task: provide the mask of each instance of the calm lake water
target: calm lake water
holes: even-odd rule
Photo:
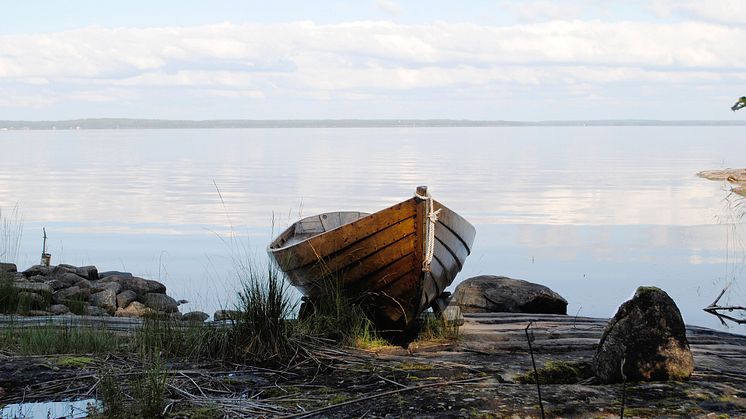
[[[743,127],[513,127],[509,128],[441,128],[33,131],[0,131],[0,206],[5,216],[16,203],[23,217],[24,231],[16,262],[24,268],[37,262],[42,245],[42,227],[46,227],[53,263],[94,264],[101,270],[125,270],[166,283],[172,296],[192,301],[183,310],[201,309],[209,312],[227,303],[238,282],[234,276],[235,258],[249,257],[266,263],[265,248],[273,233],[304,215],[337,210],[376,211],[412,196],[416,185],[428,185],[433,196],[471,221],[478,230],[473,252],[456,282],[478,274],[504,275],[545,284],[569,300],[568,314],[611,316],[639,285],[656,285],[667,291],[679,305],[687,323],[720,328],[718,321],[702,311],[729,281],[735,281],[726,298],[741,305],[745,299],[743,232],[735,197],[728,197],[727,185],[695,177],[700,170],[746,166]],[[730,329],[744,334],[744,325]]]

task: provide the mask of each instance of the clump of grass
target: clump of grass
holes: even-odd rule
[[[142,417],[158,417],[162,416],[165,400],[166,391],[168,383],[168,375],[165,363],[160,356],[156,356],[142,373],[132,384],[132,389],[137,409]]]
[[[539,384],[574,384],[592,376],[593,373],[589,364],[581,362],[548,361],[542,368],[538,369]],[[536,383],[536,375],[532,370],[530,372],[516,376],[515,381],[522,384]]]
[[[19,291],[13,284],[12,278],[7,275],[3,276],[3,273],[0,273],[0,313],[7,314],[16,313],[18,308],[19,300]]]
[[[101,372],[101,380],[98,389],[98,399],[102,402],[103,408],[103,414],[107,417],[117,417],[124,409],[124,393],[117,377],[109,370]]]
[[[23,223],[19,211],[18,203],[9,212],[4,214],[0,207],[0,262],[16,262],[20,246],[23,230]]]
[[[237,314],[226,337],[232,349],[231,354],[236,359],[251,360],[262,362],[285,359],[296,352],[292,338],[293,330],[290,326],[288,320],[294,308],[294,304],[290,300],[288,286],[279,270],[274,266],[269,264],[264,271],[251,266],[243,272],[242,283],[242,288],[238,293]]]
[[[345,293],[341,286],[340,281],[335,278],[327,278],[321,285],[323,289],[318,293],[319,297],[306,301],[311,306],[307,310],[307,315],[298,322],[300,332],[310,336],[320,337],[332,340],[340,344],[367,349],[388,344],[377,332],[362,306],[362,301],[351,297]]]
[[[422,325],[419,334],[418,339],[424,341],[456,341],[459,337],[459,324],[456,322],[448,320],[441,316],[437,316],[432,313],[425,313]]]
[[[80,353],[105,353],[116,349],[120,342],[119,338],[110,331],[100,328],[76,327],[69,325],[65,326],[47,326],[24,328],[10,326],[5,330],[3,341],[0,345],[5,349],[23,355],[38,355]]]

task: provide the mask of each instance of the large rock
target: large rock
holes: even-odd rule
[[[53,288],[49,285],[44,283],[40,283],[23,281],[15,281],[14,284],[15,288],[27,291],[39,293],[47,293],[51,294],[53,292]]]
[[[529,313],[566,314],[567,301],[558,294],[545,286],[522,280],[499,276],[483,275],[467,279],[457,286],[452,301],[459,305],[463,313],[479,313],[502,312]]]
[[[72,287],[66,288],[54,292],[53,297],[53,301],[57,304],[64,304],[72,300],[77,301],[86,301],[90,293],[90,289],[82,289],[76,286]]]
[[[149,293],[144,296],[144,304],[148,307],[158,312],[173,313],[178,311],[178,302],[174,299],[166,294],[158,293]]]
[[[207,313],[199,311],[193,311],[183,314],[183,315],[181,319],[184,321],[194,322],[198,322],[200,323],[205,321],[210,317]]]
[[[35,265],[22,272],[26,277],[30,277],[36,275],[41,275],[46,276],[50,274],[51,272],[51,268],[46,266],[40,265]]]
[[[158,293],[165,294],[166,290],[165,286],[159,282],[138,277],[119,275],[115,275],[111,276],[108,276],[98,281],[100,283],[114,282],[120,285],[122,290],[131,290],[135,292],[140,296],[150,293]]]
[[[111,289],[105,289],[101,291],[90,295],[90,301],[91,305],[102,308],[110,314],[113,315],[117,308],[117,294]]]
[[[49,307],[49,312],[53,314],[54,315],[61,315],[70,313],[70,310],[66,305],[62,304],[54,304]]]
[[[137,299],[137,295],[134,291],[128,290],[120,293],[116,296],[117,307],[121,308],[125,308],[131,303]]]
[[[118,308],[115,313],[115,317],[144,317],[154,315],[155,311],[147,307],[143,304],[137,301],[133,301],[125,308]]]
[[[107,271],[103,272],[99,272],[99,279],[102,279],[113,276],[127,277],[132,278],[133,276],[132,274],[128,272],[114,271]]]
[[[89,305],[87,305],[84,311],[85,315],[92,316],[99,316],[97,317],[105,316],[109,316],[110,314],[104,309],[100,307]]]
[[[603,334],[594,359],[594,368],[599,381],[605,383],[622,382],[621,366],[624,361],[624,372],[627,381],[680,380],[689,378],[693,371],[693,358],[686,337],[685,325],[679,310],[673,300],[663,291],[654,287],[639,287],[632,299],[622,304],[616,314],[609,322]]]
[[[66,272],[59,275],[55,275],[54,277],[56,278],[67,286],[72,286],[80,281],[85,279],[74,273],[70,272]]]
[[[7,273],[11,273],[15,274],[17,271],[17,267],[15,264],[11,263],[0,263],[0,274]]]
[[[115,282],[106,282],[102,283],[98,281],[94,281],[90,283],[92,284],[93,292],[101,291],[107,289],[114,291],[115,294],[119,294],[122,290],[121,285]]]
[[[97,268],[94,266],[86,266],[77,268],[75,272],[76,274],[85,278],[89,281],[97,281],[99,278],[99,274]]]

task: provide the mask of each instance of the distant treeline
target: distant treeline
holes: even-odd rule
[[[0,130],[41,130],[100,129],[198,129],[221,128],[367,128],[390,127],[509,127],[532,126],[728,126],[746,126],[746,121],[692,120],[671,121],[657,120],[599,120],[577,121],[515,121],[481,120],[427,119],[383,119],[379,120],[355,119],[325,120],[176,120],[97,118],[95,119],[81,119],[58,121],[0,121]]]

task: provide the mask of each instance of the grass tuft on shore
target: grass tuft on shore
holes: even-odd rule
[[[0,348],[21,355],[79,354],[86,354],[107,353],[116,350],[123,342],[122,338],[103,328],[91,327],[79,327],[71,325],[57,326],[49,325],[45,326],[23,327],[11,324],[5,327],[2,334],[3,339],[0,343]]]

